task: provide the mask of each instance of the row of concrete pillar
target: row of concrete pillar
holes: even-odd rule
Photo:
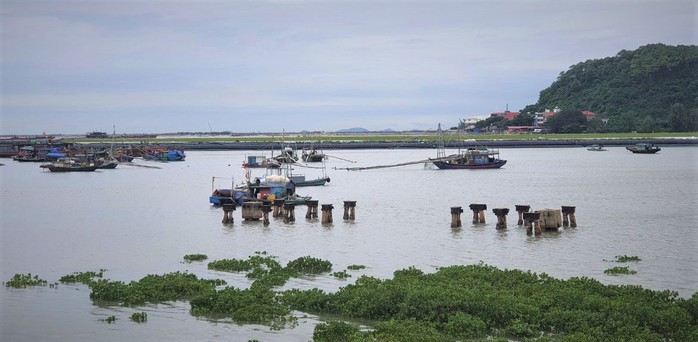
[[[530,234],[533,230],[537,234],[541,233],[542,229],[557,229],[561,225],[565,227],[576,227],[575,206],[562,206],[561,210],[551,209],[545,209],[534,212],[530,212],[530,205],[516,205],[515,207],[518,214],[518,225],[525,225]],[[473,214],[473,224],[485,223],[485,212],[487,209],[487,204],[470,204],[469,207]],[[496,226],[497,229],[505,229],[507,225],[506,217],[509,212],[509,208],[495,208],[491,209],[498,219]],[[463,212],[462,207],[451,207],[451,227],[461,227],[462,224],[460,216]],[[562,222],[560,225],[560,218],[562,218]]]
[[[270,204],[265,204],[261,202],[247,202],[242,205],[242,218],[245,220],[257,220],[262,219],[265,225],[269,225],[269,214],[271,211],[273,217],[282,217],[285,223],[295,222],[295,204],[284,200],[275,200]],[[319,201],[315,200],[306,200],[304,204],[307,208],[305,219],[314,219],[318,218],[318,209]],[[322,217],[320,221],[324,224],[333,223],[332,211],[335,207],[331,204],[321,204]],[[355,220],[355,216],[356,201],[344,201],[344,211],[343,220]],[[233,213],[236,208],[235,204],[231,203],[222,205],[224,213],[223,224],[233,223]]]

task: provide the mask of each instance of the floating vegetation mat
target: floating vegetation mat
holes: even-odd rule
[[[204,254],[188,254],[183,257],[185,261],[186,262],[190,263],[194,261],[203,261],[209,258],[208,257],[208,256]]]
[[[517,270],[503,270],[483,264],[445,267],[429,274],[413,267],[394,272],[392,279],[381,279],[361,274],[353,283],[331,293],[318,289],[298,289],[278,290],[289,278],[307,274],[339,277],[347,271],[331,273],[332,263],[317,258],[303,257],[290,261],[284,268],[274,256],[258,253],[246,259],[227,259],[209,262],[208,269],[230,272],[247,272],[246,276],[254,281],[247,289],[225,286],[225,281],[201,279],[192,274],[179,272],[148,276],[129,283],[100,279],[89,282],[92,300],[127,305],[182,300],[188,300],[194,316],[229,317],[237,324],[262,324],[274,329],[294,327],[298,323],[293,311],[330,316],[337,319],[315,325],[313,336],[314,341],[457,341],[470,340],[613,341],[698,341],[698,292],[690,298],[680,298],[675,291],[655,291],[628,285],[605,285],[591,278],[575,277],[565,280],[553,278],[544,273],[539,274]],[[141,323],[147,321],[147,315],[143,312],[133,314],[130,320]],[[369,325],[367,329],[350,322],[359,320]],[[76,273],[74,277],[82,279],[85,275]],[[28,274],[27,279],[39,279]]]
[[[25,288],[29,286],[47,286],[47,281],[40,278],[36,275],[32,276],[32,273],[27,274],[16,274],[8,281],[3,283],[6,287],[21,288]]]

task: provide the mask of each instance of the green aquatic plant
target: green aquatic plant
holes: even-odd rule
[[[32,273],[27,274],[16,274],[8,281],[3,283],[6,287],[21,288],[25,288],[29,286],[47,286],[47,281],[40,278],[36,275],[32,276]]]
[[[694,340],[698,333],[698,294],[689,300],[680,299],[676,292],[647,290],[637,286],[621,285],[605,285],[596,280],[584,277],[561,280],[546,275],[516,270],[499,270],[493,266],[477,265],[444,267],[433,273],[428,274],[414,268],[396,271],[393,278],[384,280],[366,276],[359,277],[355,282],[331,294],[318,290],[289,290],[282,293],[282,301],[294,310],[311,313],[334,315],[373,322],[369,330],[357,332],[353,329],[342,336],[333,336],[333,340],[386,340],[391,341],[412,340],[447,341],[482,338],[511,339],[521,340],[540,336],[544,339],[581,340],[603,341],[608,340]],[[320,335],[328,327],[317,325],[316,330]]]
[[[145,312],[137,312],[132,314],[130,319],[135,322],[138,323],[145,323],[147,320],[147,313]]]
[[[102,319],[99,319],[99,321],[105,322],[109,324],[115,323],[117,319],[116,316],[112,315],[106,318]]]
[[[620,263],[631,262],[638,262],[642,260],[637,256],[630,256],[624,255],[620,256],[621,255],[617,256],[615,261]]]
[[[225,281],[219,279],[211,280],[197,278],[194,274],[178,272],[174,272],[163,275],[148,275],[138,281],[133,281],[127,284],[120,281],[114,281],[101,279],[89,284],[91,289],[90,298],[94,300],[106,301],[122,303],[126,305],[141,304],[147,302],[152,303],[187,299],[199,294],[214,291],[217,286],[226,285]]]
[[[353,264],[348,266],[347,265],[347,269],[352,270],[357,270],[364,269],[367,267],[363,265],[359,265]]]
[[[99,272],[90,271],[84,272],[75,272],[72,274],[63,276],[58,280],[63,283],[80,283],[88,285],[94,282],[94,278],[102,278],[104,273],[107,269],[100,269]]]
[[[294,270],[302,274],[319,274],[331,271],[332,267],[332,263],[328,261],[308,256],[304,256],[291,261],[287,263],[287,268]]]
[[[293,326],[297,325],[297,320],[291,313],[290,308],[279,300],[278,294],[268,287],[252,285],[249,289],[241,289],[233,287],[227,287],[218,291],[214,291],[192,298],[190,302],[192,315],[225,315],[231,318],[238,324],[259,324],[266,325],[274,329],[281,329],[287,326]]]
[[[634,270],[628,268],[630,267],[624,266],[617,266],[619,267],[615,267],[608,269],[604,270],[604,273],[608,275],[630,275],[638,273]]]
[[[350,277],[352,276],[345,271],[347,270],[343,270],[341,271],[332,273],[332,277],[333,276],[340,279],[345,279]]]
[[[183,257],[185,262],[192,263],[190,262],[197,261],[203,261],[209,258],[208,257],[208,256],[204,254],[188,254]]]

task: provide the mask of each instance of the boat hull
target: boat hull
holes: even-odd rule
[[[97,166],[92,165],[94,166],[74,167],[68,167],[50,166],[46,167],[52,172],[91,172],[96,170]]]
[[[506,164],[507,160],[498,160],[494,162],[489,163],[477,164],[457,164],[449,163],[442,161],[432,161],[432,162],[437,168],[442,169],[496,169],[501,167]]]
[[[313,180],[308,180],[296,182],[294,180],[294,184],[298,187],[317,186],[323,186],[327,183],[331,181],[329,177],[323,177],[325,178],[320,178]]]

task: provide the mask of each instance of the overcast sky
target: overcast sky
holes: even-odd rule
[[[276,132],[287,131],[331,131],[359,126],[372,130],[434,129],[440,123],[447,127],[456,125],[459,119],[509,109],[514,111],[536,102],[540,91],[550,85],[561,72],[582,61],[613,56],[623,49],[632,50],[650,43],[685,45],[698,43],[698,7],[694,0],[625,1],[618,0],[586,1],[312,1],[294,0],[260,1],[164,1],[74,1],[2,0],[0,22],[1,134],[111,132],[114,124],[118,133],[156,133],[190,131]]]

